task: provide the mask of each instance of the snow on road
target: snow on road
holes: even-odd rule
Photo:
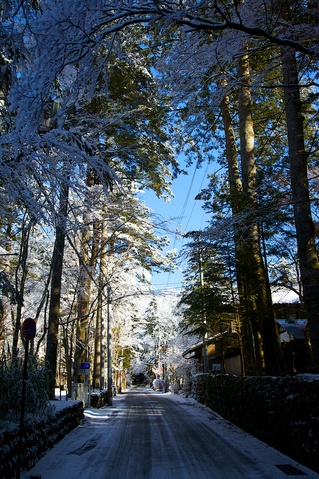
[[[90,408],[85,410],[85,418],[79,426],[69,434],[42,458],[32,470],[21,474],[22,479],[28,479],[33,476],[43,479],[107,479],[167,479],[171,478],[190,479],[210,478],[219,479],[278,479],[303,476],[307,479],[319,479],[319,475],[239,429],[206,407],[189,398],[169,393],[164,394],[147,389],[137,389],[115,397],[112,406],[97,410]]]

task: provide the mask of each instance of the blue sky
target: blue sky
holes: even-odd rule
[[[173,183],[171,187],[175,197],[168,203],[162,199],[158,199],[154,193],[150,191],[145,192],[142,199],[155,215],[157,215],[165,220],[165,226],[170,233],[166,232],[170,239],[170,244],[166,250],[171,250],[175,247],[179,252],[186,241],[179,234],[205,227],[208,217],[202,208],[202,202],[194,199],[196,196],[207,183],[207,174],[215,170],[215,165],[211,164],[207,166],[205,164],[197,170],[195,164],[187,169],[188,175],[180,175]],[[179,290],[183,279],[182,272],[178,270],[174,273],[162,273],[153,275],[152,282],[155,290]]]

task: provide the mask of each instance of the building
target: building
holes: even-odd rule
[[[241,364],[241,357],[239,345],[239,339],[237,333],[230,333],[227,329],[225,331],[209,337],[204,341],[199,342],[184,352],[182,356],[186,359],[193,359],[197,360],[198,372],[203,371],[204,358],[203,349],[205,343],[207,345],[208,365],[209,372],[213,372],[227,374],[232,374],[241,375],[242,371]]]
[[[182,354],[185,359],[192,359],[197,361],[198,372],[203,371],[204,357],[203,350],[205,343],[207,348],[209,372],[240,375],[242,374],[242,359],[238,334],[230,332],[226,330],[197,343]],[[284,357],[289,375],[310,372],[310,367],[311,363],[307,346],[307,320],[303,319],[278,319],[277,323]]]

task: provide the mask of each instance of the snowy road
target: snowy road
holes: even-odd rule
[[[278,479],[304,476],[307,479],[319,479],[319,475],[250,436],[221,418],[210,410],[192,400],[169,394],[157,393],[149,389],[136,389],[114,398],[113,406],[99,410],[90,409],[86,411],[86,418],[83,423],[46,454],[30,472],[24,473],[21,477],[39,476],[43,479],[174,479]]]

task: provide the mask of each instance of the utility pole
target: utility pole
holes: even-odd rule
[[[112,386],[112,365],[111,344],[111,339],[110,316],[110,306],[111,298],[110,300],[111,292],[111,288],[109,285],[107,288],[107,364],[107,379],[108,401],[108,405],[112,405],[112,399],[113,395]]]
[[[99,344],[100,350],[100,387],[102,391],[104,388],[104,352],[103,347],[104,349],[103,340],[103,321],[101,317],[100,326],[100,346]],[[102,299],[102,293],[100,293],[101,295],[101,301]],[[102,310],[102,303],[101,305],[101,312]]]
[[[199,266],[200,284],[202,291],[202,310],[203,322],[205,330],[204,334],[203,335],[203,346],[202,350],[203,358],[203,372],[208,374],[209,370],[208,352],[207,343],[207,331],[206,324],[207,326],[206,314],[206,310],[204,294],[203,288],[204,286],[204,277],[203,270],[202,257],[200,243],[200,235],[198,240],[199,262]]]

